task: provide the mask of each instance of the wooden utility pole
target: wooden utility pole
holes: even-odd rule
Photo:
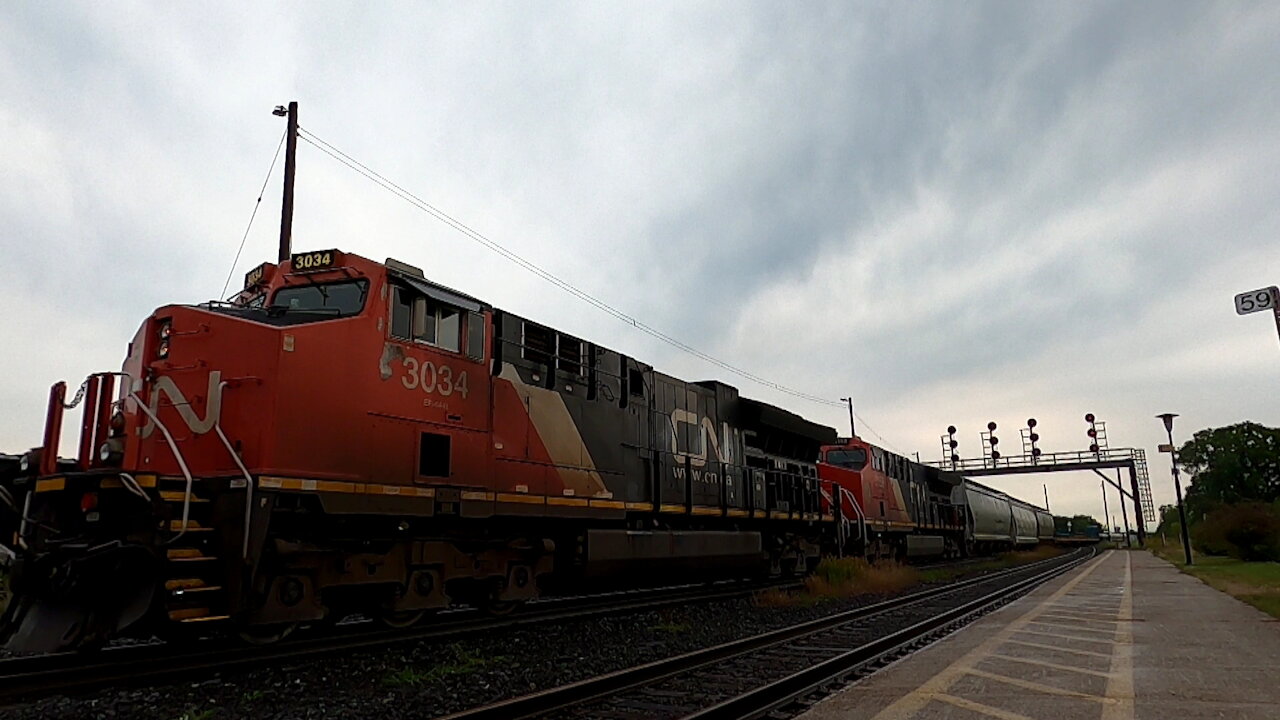
[[[292,100],[286,110],[282,107],[276,107],[275,115],[287,115],[286,156],[285,161],[280,235],[278,260],[281,264],[291,258],[291,238],[294,198],[294,186],[296,166],[296,156],[298,121],[298,103]]]
[[[856,437],[856,426],[854,421],[855,417],[852,396],[848,398],[841,398],[848,406],[850,425],[851,439]]]

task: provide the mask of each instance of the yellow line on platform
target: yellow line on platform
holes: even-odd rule
[[[1050,621],[1035,619],[1028,624],[1040,626],[1045,626],[1056,629],[1068,630],[1072,632],[1092,633],[1102,636],[1098,639],[1105,642],[1110,642],[1114,636],[1114,630],[1106,630],[1082,627],[1074,625],[1066,625]],[[1079,639],[1089,639],[1089,636],[1084,636]]]
[[[1113,619],[1093,618],[1070,615],[1057,611],[1052,611],[1041,616],[1044,618],[1049,618],[1054,621],[1063,622],[1063,621],[1074,622],[1085,622],[1104,623],[1113,625],[1118,624],[1118,620]]]
[[[1105,702],[1105,698],[1098,696],[1021,679],[981,670],[974,668],[967,670],[965,674],[1007,684],[1035,692],[1043,693],[1099,702]]]
[[[1108,659],[1112,657],[1112,653],[1105,653],[1068,648],[1061,646],[1028,642],[1010,638],[1005,643],[1010,644],[1071,654]]]
[[[874,716],[873,720],[908,720],[917,716],[931,700],[947,697],[946,691],[967,672],[992,653],[1015,632],[1033,620],[1035,616],[1057,602],[1093,573],[1106,560],[1106,554],[1087,564],[1085,568],[1051,595],[1010,623],[1001,631],[991,636],[913,691],[906,694]],[[1025,718],[1021,715],[1008,717]]]
[[[1007,655],[1000,653],[992,653],[988,659],[1006,661],[1069,672],[1107,678],[1111,677],[1109,672],[1095,670],[1078,666],[1068,665],[1035,659]]]
[[[1022,714],[1011,712],[959,697],[947,694],[938,694],[934,699],[966,710],[996,718],[1000,720],[1033,720],[1033,718]]]
[[[1115,637],[1114,654],[1111,666],[1111,677],[1107,684],[1105,696],[1114,703],[1104,706],[1101,720],[1131,720],[1135,715],[1135,695],[1133,665],[1133,647],[1132,626],[1128,623],[1120,623],[1117,628]],[[1132,618],[1133,604],[1132,560],[1130,554],[1125,552],[1125,577],[1118,618]]]
[[[1057,639],[1062,640],[1068,640],[1103,645],[1109,647],[1111,646],[1111,641],[1103,639],[1087,638],[1076,636],[1072,636],[1059,633],[1052,633],[1028,630],[1024,629],[1018,629],[1017,634],[1032,635]]]

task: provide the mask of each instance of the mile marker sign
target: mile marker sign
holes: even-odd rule
[[[1276,309],[1278,290],[1276,286],[1251,291],[1235,295],[1235,304],[1237,315],[1243,315],[1261,311]]]
[[[1240,315],[1269,310],[1273,312],[1278,334],[1280,334],[1280,290],[1275,286],[1270,287],[1239,294],[1235,297],[1236,312]]]

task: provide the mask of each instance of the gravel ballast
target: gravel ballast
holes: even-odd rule
[[[749,598],[691,603],[683,606],[588,619],[551,622],[513,630],[486,632],[455,641],[418,641],[302,663],[228,671],[196,681],[154,687],[109,689],[72,697],[56,697],[0,708],[0,715],[15,720],[52,720],[62,718],[130,718],[168,720],[218,720],[249,717],[285,719],[334,717],[391,720],[397,718],[429,718],[791,625],[886,599],[892,595],[866,595],[822,602],[809,607],[759,607]]]

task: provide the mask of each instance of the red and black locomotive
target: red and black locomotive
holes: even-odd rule
[[[660,373],[637,359],[500,310],[427,280],[416,267],[329,250],[299,254],[248,273],[245,289],[230,303],[161,307],[145,320],[130,345],[122,371],[92,375],[68,403],[64,383],[53,386],[42,446],[0,464],[0,632],[11,649],[46,650],[91,646],[116,635],[226,626],[258,641],[278,638],[300,623],[323,623],[354,612],[376,616],[391,625],[411,624],[428,612],[462,602],[502,613],[540,594],[598,578],[649,573],[661,576],[805,572],[835,540],[840,516],[818,476],[820,448],[834,444],[835,432],[717,382],[687,382]],[[57,456],[65,407],[82,408],[78,454],[69,460]]]

